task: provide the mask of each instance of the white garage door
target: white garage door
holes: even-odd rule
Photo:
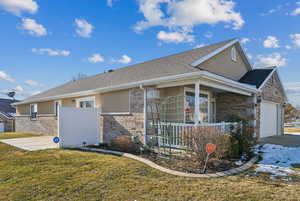
[[[270,136],[277,135],[280,127],[281,122],[279,116],[280,118],[280,114],[278,108],[279,108],[278,104],[269,102],[264,102],[264,100],[261,104],[261,127],[260,133],[261,137],[266,137]]]

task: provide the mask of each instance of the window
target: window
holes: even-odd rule
[[[30,115],[31,119],[35,120],[36,118],[37,120],[37,115],[38,109],[37,104],[31,104],[30,107]]]
[[[185,122],[188,123],[194,123],[195,121],[194,117],[195,115],[195,93],[190,90],[185,92]],[[206,123],[208,123],[210,120],[209,95],[209,93],[200,93],[200,121]]]
[[[95,106],[95,97],[87,97],[85,98],[81,98],[76,100],[76,103],[77,107],[84,108],[94,108]]]
[[[232,61],[236,62],[237,60],[237,55],[236,48],[234,47],[232,47],[231,52],[231,57]]]
[[[159,90],[155,89],[151,89],[147,90],[147,99],[156,99],[160,97],[160,95]]]

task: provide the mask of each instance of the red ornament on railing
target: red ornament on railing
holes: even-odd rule
[[[192,109],[190,108],[185,108],[185,110],[184,108],[185,112],[192,112]]]

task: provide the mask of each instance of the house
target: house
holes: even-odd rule
[[[283,107],[287,99],[276,67],[253,69],[238,39],[232,39],[207,46],[137,64],[70,82],[28,98],[15,104],[17,109],[16,124],[16,131],[21,132],[41,133],[47,135],[57,135],[57,107],[78,107],[83,108],[96,107],[101,109],[101,131],[102,139],[107,142],[118,136],[125,135],[137,136],[143,143],[147,143],[150,107],[151,100],[156,98],[181,97],[178,108],[172,108],[176,114],[176,122],[199,125],[206,124],[212,125],[221,122],[228,121],[229,116],[236,115],[250,121],[257,137],[264,137],[283,134]],[[174,119],[170,111],[167,116],[169,122]]]
[[[10,105],[16,102],[15,100],[7,99],[0,99],[0,133],[3,132],[13,132],[15,129],[15,117],[16,109]]]

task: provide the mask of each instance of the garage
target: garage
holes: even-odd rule
[[[0,123],[0,133],[4,132],[4,124],[1,120]]]
[[[281,134],[282,120],[282,109],[281,105],[276,103],[264,101],[262,101],[261,106],[261,110],[260,131],[261,137],[267,137]]]

